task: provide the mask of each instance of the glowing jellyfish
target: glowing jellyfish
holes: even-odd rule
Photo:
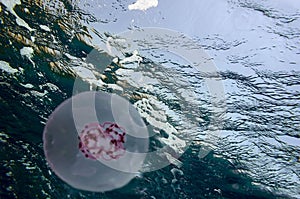
[[[139,173],[148,150],[148,131],[142,119],[134,107],[126,100],[118,95],[101,92],[83,92],[67,100],[57,107],[50,116],[45,127],[43,139],[46,158],[52,170],[64,181],[74,187],[83,190],[102,192],[112,190],[124,186]]]

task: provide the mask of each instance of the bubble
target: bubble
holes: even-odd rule
[[[68,99],[58,106],[50,116],[45,126],[43,138],[45,155],[48,163],[57,176],[70,185],[75,188],[88,191],[103,192],[119,188],[130,182],[139,172],[143,165],[144,160],[148,150],[148,132],[145,124],[136,109],[125,99],[117,95],[98,91],[98,92],[91,91],[78,94]]]

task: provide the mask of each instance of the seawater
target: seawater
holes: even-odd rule
[[[202,1],[177,2],[167,1],[159,1],[158,6],[144,11],[128,10],[129,1],[58,1],[1,1],[0,66],[0,95],[1,187],[0,196],[8,198],[94,198],[118,198],[121,193],[126,198],[299,198],[299,160],[300,94],[299,49],[300,5],[295,1],[249,1],[227,0],[206,2]],[[149,110],[145,106],[144,110],[153,114],[144,120],[155,119],[169,123],[169,130],[175,128],[177,139],[185,139],[189,132],[195,136],[190,146],[180,158],[178,164],[172,164],[160,170],[139,175],[132,182],[122,189],[106,193],[92,193],[75,190],[56,177],[47,166],[42,148],[42,132],[47,118],[57,105],[73,95],[74,84],[79,84],[78,90],[104,90],[122,95],[135,103],[146,96]],[[207,143],[205,139],[212,113],[211,106],[203,80],[208,74],[197,74],[186,61],[162,51],[150,59],[143,59],[139,66],[128,64],[123,68],[113,64],[113,57],[101,51],[97,53],[98,60],[89,61],[89,57],[95,48],[95,44],[101,44],[110,35],[145,26],[167,28],[181,32],[190,37],[208,53],[218,69],[218,77],[224,86],[226,101],[226,114],[222,115],[223,122],[218,141],[214,143]],[[188,83],[195,92],[193,99],[198,108],[195,117],[199,117],[199,125],[188,132],[190,126],[182,121],[189,116],[182,105],[188,103],[187,98],[178,98],[181,90],[176,81]],[[151,145],[154,149],[162,145],[173,144],[160,138],[168,137],[168,133],[154,126],[153,132],[157,134],[153,139]],[[138,77],[146,79],[147,85],[136,85]],[[164,56],[172,57],[173,63],[159,64],[165,60]],[[203,158],[200,152],[209,146],[209,153]],[[163,111],[166,117],[159,117],[159,111]],[[168,76],[172,72],[177,78],[173,79]],[[99,84],[90,85],[95,79]],[[111,71],[105,70],[109,64]]]

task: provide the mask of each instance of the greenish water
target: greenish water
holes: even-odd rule
[[[226,93],[227,113],[219,142],[214,144],[216,148],[203,158],[198,157],[205,141],[203,134],[209,126],[211,114],[210,102],[205,100],[205,92],[201,90],[202,77],[183,75],[182,78],[196,82],[193,87],[199,94],[198,98],[201,121],[198,128],[199,136],[179,159],[182,163],[181,167],[172,164],[160,170],[142,174],[121,189],[105,193],[93,193],[76,190],[59,179],[48,166],[44,156],[42,140],[43,129],[49,115],[61,102],[72,96],[75,79],[81,86],[79,90],[89,90],[90,86],[86,80],[76,76],[75,66],[86,66],[86,57],[96,48],[86,38],[81,40],[79,35],[99,35],[98,40],[105,38],[105,34],[112,34],[132,27],[131,18],[135,19],[135,26],[158,25],[169,28],[177,27],[179,32],[182,25],[191,26],[180,18],[194,19],[183,12],[176,23],[170,19],[177,8],[167,9],[168,3],[161,3],[158,11],[135,12],[132,16],[124,8],[130,1],[102,2],[105,8],[99,10],[98,16],[94,10],[87,14],[74,2],[62,1],[23,1],[13,9],[15,14],[7,8],[7,3],[0,2],[1,8],[0,39],[1,43],[0,54],[1,65],[0,76],[0,198],[121,198],[198,198],[299,198],[299,179],[300,165],[299,161],[300,91],[299,51],[297,47],[299,36],[299,11],[291,6],[282,11],[278,0],[274,2],[274,7],[255,1],[244,2],[236,1],[221,1],[228,6],[222,9],[223,4],[209,5],[201,2],[201,11],[205,13],[205,7],[232,13],[238,12],[251,21],[241,23],[233,34],[234,39],[226,33],[222,34],[216,26],[207,26],[205,32],[200,34],[195,27],[186,28],[186,34],[192,35],[215,60],[216,65],[220,67],[220,74]],[[121,86],[125,90],[121,91],[108,86],[96,86],[92,88],[124,95],[133,103],[139,101],[134,97],[137,93],[153,96],[180,116],[185,116],[180,110],[180,105],[187,102],[176,101],[164,96],[163,86],[149,91],[142,87],[136,88],[129,76],[123,76],[117,73],[118,66],[112,63],[112,58],[104,54],[100,54],[101,60],[94,64],[96,72],[102,72],[107,78],[103,79],[103,83]],[[133,70],[144,75],[148,69],[158,67],[152,60],[147,60],[142,63],[141,68]],[[188,129],[185,125],[180,126],[178,121],[170,116],[167,121],[178,129]],[[16,15],[23,19],[34,31],[30,30],[16,20]],[[109,72],[103,72],[104,60],[114,69]],[[260,12],[258,24],[250,19]],[[34,51],[28,54],[21,52],[27,46]],[[161,82],[166,81],[165,76],[152,76]],[[200,21],[203,26],[210,20],[204,17]],[[87,28],[88,24],[98,30],[94,33]],[[162,144],[157,140],[152,147]],[[16,71],[11,73],[7,64]],[[45,24],[50,30],[40,27]],[[223,15],[216,15],[216,21]],[[152,118],[144,118],[146,122]],[[236,23],[243,19],[237,18]],[[165,16],[166,20],[159,19]]]

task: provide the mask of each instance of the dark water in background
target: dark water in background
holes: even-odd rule
[[[207,2],[194,0],[188,3],[179,1],[168,1],[160,2],[158,7],[144,11],[130,11],[126,8],[132,1],[98,1],[101,7],[81,2],[78,8],[74,2],[65,1],[17,1],[1,1],[0,39],[1,43],[0,54],[0,101],[0,146],[1,198],[119,198],[121,193],[123,198],[300,198],[300,192],[300,147],[299,137],[300,117],[300,73],[299,69],[300,39],[300,5],[295,1],[274,0],[270,1],[241,1],[235,0]],[[200,144],[196,140],[180,159],[182,166],[171,165],[158,171],[143,174],[122,189],[104,194],[79,191],[70,187],[55,176],[47,167],[42,148],[42,131],[47,118],[56,106],[72,95],[76,65],[88,68],[84,59],[91,52],[94,43],[105,37],[104,33],[113,34],[129,29],[145,26],[165,27],[185,33],[200,43],[213,59],[218,68],[225,88],[227,111],[220,141],[214,144],[216,149],[204,158],[199,158],[198,154],[204,142],[199,131]],[[111,77],[102,81],[112,86],[100,88],[112,92],[121,92],[111,85],[117,85],[124,88],[123,92],[134,102],[133,91],[155,96],[171,110],[176,110],[176,103],[167,97],[162,97],[164,91],[156,86],[153,92],[141,91],[135,87],[132,77],[124,75],[127,69],[123,69],[123,77],[119,74],[105,74]],[[206,131],[210,115],[209,102],[202,98],[199,90],[199,100],[201,112],[200,130]],[[202,82],[201,77],[195,77],[195,87]],[[128,84],[118,84],[114,78],[120,79]],[[143,69],[153,65],[143,62]],[[164,81],[163,77],[156,76],[157,80]],[[96,28],[94,32],[86,26]],[[181,78],[189,79],[187,74]],[[179,116],[184,115],[179,111]]]

